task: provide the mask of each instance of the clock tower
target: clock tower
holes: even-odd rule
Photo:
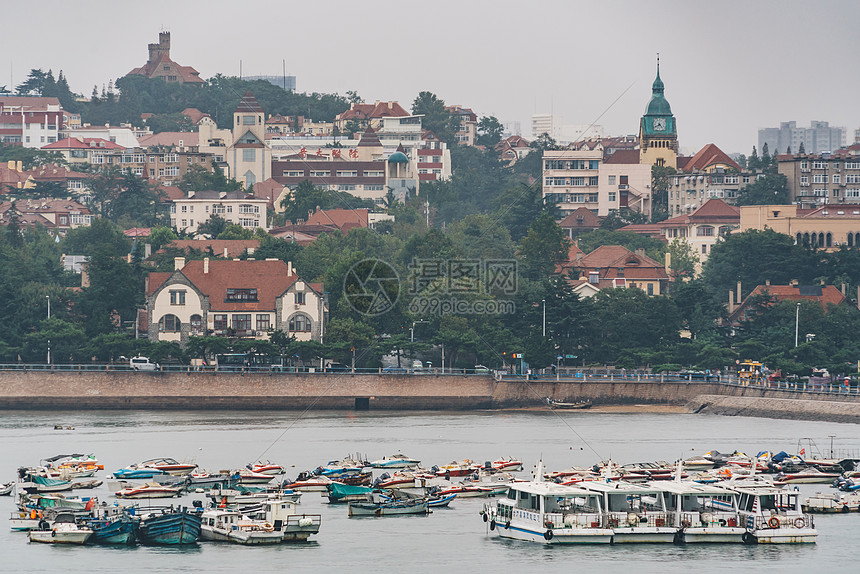
[[[657,62],[657,75],[652,86],[652,96],[640,123],[640,163],[676,168],[678,147],[677,135],[675,118],[667,101],[664,96],[664,86],[659,73],[659,56]]]

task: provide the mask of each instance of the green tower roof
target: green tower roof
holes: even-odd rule
[[[645,116],[671,116],[672,113],[670,105],[664,95],[664,85],[660,77],[659,70],[659,61],[657,67],[657,75],[652,85],[652,97],[646,109]]]

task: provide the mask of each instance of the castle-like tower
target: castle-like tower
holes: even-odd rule
[[[640,123],[640,163],[677,168],[678,144],[676,122],[669,103],[664,96],[664,84],[660,77],[659,60],[658,56],[657,65],[657,75],[652,85],[652,96]]]

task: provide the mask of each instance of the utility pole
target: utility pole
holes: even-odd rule
[[[542,327],[542,335],[545,339],[546,335],[546,301],[544,298],[542,301],[543,308]]]
[[[49,337],[47,344],[47,364],[50,365],[51,363],[51,342]],[[50,298],[49,295],[46,295],[47,305],[47,319],[50,320],[51,316]]]

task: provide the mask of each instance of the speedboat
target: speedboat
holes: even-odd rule
[[[782,482],[789,484],[826,483],[830,483],[842,475],[839,473],[829,473],[823,472],[814,467],[810,467],[795,473],[783,474],[779,474],[777,478]]]
[[[497,459],[491,462],[491,466],[496,470],[514,472],[523,470],[523,465],[522,461],[510,457],[508,458],[503,458]]]
[[[314,491],[325,492],[328,485],[335,481],[325,476],[318,475],[308,472],[301,472],[294,482],[284,481],[283,487],[297,491],[305,492]]]
[[[259,461],[255,463],[247,465],[247,469],[257,474],[261,474],[272,475],[272,476],[284,474],[285,470],[283,466],[272,463],[268,461],[263,462]]]
[[[74,515],[70,513],[63,513],[57,515],[55,519],[50,523],[46,520],[42,521],[39,528],[29,531],[29,541],[34,542],[60,544],[84,544],[93,534],[92,529],[84,526],[80,526],[76,523]]]
[[[399,453],[393,455],[384,457],[378,460],[370,462],[370,466],[374,468],[406,468],[420,465],[420,460],[411,458]]]
[[[155,458],[140,462],[114,472],[113,476],[118,479],[142,479],[151,478],[157,475],[164,474],[176,476],[184,476],[192,472],[197,468],[197,464],[181,463],[171,458]]]
[[[275,531],[271,523],[254,520],[242,515],[238,511],[221,509],[210,509],[203,512],[200,534],[201,540],[224,541],[247,545],[280,543],[283,539],[281,533]]]
[[[450,463],[438,467],[434,467],[436,475],[445,478],[461,476],[467,476],[476,470],[481,467],[468,458],[461,461],[453,461]]]
[[[149,482],[139,486],[133,486],[120,490],[115,493],[115,497],[128,499],[165,498],[178,497],[182,489],[181,487],[175,487],[159,484],[155,482]]]
[[[239,484],[267,484],[274,479],[274,475],[272,474],[261,473],[245,468],[238,470]]]

